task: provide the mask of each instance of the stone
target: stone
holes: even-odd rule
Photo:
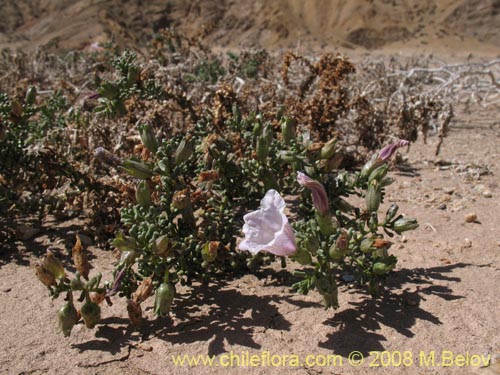
[[[470,223],[477,222],[478,219],[477,214],[473,213],[470,213],[466,215],[465,220],[466,222]]]

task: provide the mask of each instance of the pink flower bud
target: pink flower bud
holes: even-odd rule
[[[319,182],[313,179],[301,172],[298,172],[298,180],[299,184],[305,187],[310,190],[312,195],[313,203],[316,209],[321,216],[327,215],[329,212],[329,202],[327,194],[325,189],[323,185]]]
[[[397,141],[386,146],[380,151],[378,155],[378,159],[383,162],[387,161],[396,151],[398,148],[406,146],[409,144],[409,141],[401,139],[397,140]]]

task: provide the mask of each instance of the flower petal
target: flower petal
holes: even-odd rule
[[[256,254],[261,251],[265,251],[282,256],[293,255],[296,251],[296,245],[293,231],[289,223],[287,218],[283,213],[285,206],[285,202],[276,190],[269,190],[266,195],[262,200],[260,209],[247,214],[244,217],[245,223],[243,227],[245,238],[239,245],[240,250],[244,250]]]

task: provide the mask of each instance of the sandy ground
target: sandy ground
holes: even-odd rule
[[[500,204],[499,155],[500,125],[492,112],[457,119],[439,157],[433,157],[435,137],[431,137],[427,145],[416,143],[407,155],[413,176],[401,175],[390,189],[387,202],[397,201],[404,213],[417,217],[421,225],[418,230],[396,240],[393,251],[399,257],[399,266],[391,277],[387,293],[379,301],[374,301],[362,291],[345,285],[341,289],[339,310],[324,311],[318,294],[300,296],[290,292],[291,276],[277,265],[254,275],[248,275],[230,282],[214,282],[210,287],[183,291],[176,301],[172,319],[153,319],[150,300],[145,313],[149,320],[137,333],[129,328],[124,301],[118,301],[111,307],[104,307],[102,324],[91,332],[78,323],[69,339],[56,334],[54,311],[63,304],[62,299],[51,301],[46,290],[35,277],[30,264],[37,259],[33,252],[47,245],[54,249],[61,249],[60,256],[68,254],[77,222],[63,223],[55,230],[50,222],[34,239],[19,245],[19,252],[2,258],[0,270],[0,329],[1,333],[0,372],[8,374],[98,374],[233,373],[282,373],[284,367],[221,367],[225,362],[210,368],[204,367],[174,366],[172,355],[215,355],[218,361],[230,352],[239,355],[297,355],[303,363],[308,355],[319,356],[318,365],[287,366],[287,371],[298,374],[332,373],[337,374],[371,373],[382,374],[403,371],[396,366],[399,352],[413,360],[404,370],[407,374],[500,374],[499,367],[456,366],[440,367],[448,362],[447,352],[463,356],[500,354],[500,323],[498,286],[500,282]],[[92,262],[109,280],[113,259],[111,253],[91,248],[94,258]],[[348,364],[348,355],[356,350],[366,357],[360,369]],[[337,366],[322,366],[325,355],[340,355]],[[385,362],[371,351],[388,351],[393,359]],[[420,361],[430,355],[435,350],[435,367]],[[477,214],[477,222],[469,223],[464,219],[471,213]],[[283,357],[274,357],[275,365]]]

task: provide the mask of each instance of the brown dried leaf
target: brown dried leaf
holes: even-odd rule
[[[140,304],[139,304],[132,300],[127,300],[127,310],[129,318],[131,325],[135,327],[139,327],[141,325],[142,319],[142,310]]]
[[[82,244],[79,236],[77,234],[76,238],[76,242],[72,250],[72,255],[73,261],[77,270],[85,280],[88,280],[88,276],[90,271],[90,265],[88,261],[87,254]]]
[[[137,289],[132,295],[132,299],[135,303],[139,304],[146,300],[151,294],[153,289],[152,279],[150,278],[145,278],[141,283]]]

